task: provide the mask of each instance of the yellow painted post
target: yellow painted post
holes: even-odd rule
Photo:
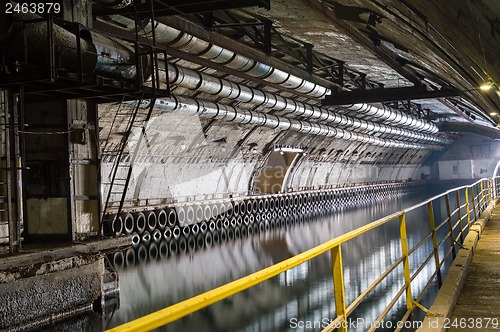
[[[435,221],[433,209],[433,205],[432,201],[428,203],[428,211],[430,226],[432,234],[432,239],[434,250],[434,256],[437,275],[439,289],[441,287],[442,283],[442,277],[441,275],[440,266],[439,249],[437,243],[437,239]]]
[[[465,189],[465,196],[466,206],[467,220],[467,224],[468,232],[470,229],[471,220],[470,211],[469,192],[469,188],[467,186]]]
[[[451,218],[451,212],[449,199],[449,195],[447,194],[445,195],[445,199],[447,214],[447,222],[450,233],[450,243],[452,250],[452,256],[454,260],[456,256],[455,245],[455,240],[453,230],[453,224]]]
[[[463,244],[463,228],[462,219],[461,206],[459,189],[457,190],[456,191],[456,197],[457,211],[457,215],[459,223],[460,230],[459,232],[461,244]]]
[[[483,181],[481,181],[480,184],[481,201],[481,204],[479,210],[481,212],[484,206],[484,190]]]
[[[331,255],[333,272],[334,292],[335,297],[336,317],[340,316],[344,318],[344,322],[347,322],[344,283],[343,268],[341,248],[341,243],[331,249]],[[347,324],[342,324],[336,331],[343,332],[348,332]]]
[[[477,219],[476,204],[475,195],[474,186],[471,186],[472,202],[473,211],[474,215],[474,223]]]
[[[403,212],[399,218],[400,228],[400,236],[402,252],[403,259],[404,279],[406,286],[406,303],[407,309],[413,312],[413,301],[411,289],[411,279],[410,272],[409,255],[407,235],[405,216],[405,212]]]

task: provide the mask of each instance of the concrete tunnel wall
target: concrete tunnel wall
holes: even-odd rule
[[[253,185],[274,146],[304,147],[304,151],[291,169],[285,189],[296,190],[306,187],[392,181],[421,180],[421,164],[431,152],[426,150],[398,149],[379,147],[343,140],[333,139],[241,124],[237,124],[215,120],[211,121],[194,116],[174,114],[154,113],[147,125],[146,133],[138,150],[126,199],[177,198],[195,195],[199,199],[216,197],[246,195],[254,189]],[[105,154],[123,135],[124,125],[113,119],[115,105],[102,105],[99,110],[101,139],[103,192],[107,193],[110,174],[114,160],[111,154]],[[138,127],[133,130],[127,145],[126,154],[133,154],[142,128]],[[125,177],[125,173],[118,177]]]

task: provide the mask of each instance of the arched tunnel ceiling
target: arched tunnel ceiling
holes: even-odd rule
[[[453,5],[443,0],[426,6],[422,1],[302,0],[282,1],[271,1],[271,9],[252,7],[172,17],[156,18],[161,22],[260,62],[269,64],[315,82],[321,82],[330,89],[351,90],[360,89],[359,82],[361,76],[366,75],[367,89],[405,87],[423,84],[428,90],[452,87],[461,92],[459,96],[404,101],[390,104],[392,108],[437,122],[465,122],[478,126],[489,126],[494,131],[498,116],[489,114],[497,111],[499,99],[497,86],[487,94],[477,89],[481,83],[489,81],[496,82],[500,77],[495,58],[498,36],[495,20],[499,13],[499,6],[490,1],[462,1]],[[224,164],[231,158],[260,167],[274,145],[305,147],[307,152],[297,167],[307,167],[324,163],[335,163],[347,165],[422,165],[433,150],[381,147],[351,141],[338,140],[327,137],[233,123],[210,119],[196,118],[197,125],[183,117],[175,117],[168,128],[199,133],[191,137],[173,134],[172,144],[164,143],[155,153],[180,157],[174,160],[180,163],[208,160]],[[169,56],[171,63],[238,84],[317,107],[322,107],[322,98],[315,98],[229,70],[194,57],[175,53]],[[208,101],[249,111],[291,119],[301,119],[290,113],[222,97],[196,89],[174,84],[171,88],[174,95]],[[322,70],[321,65],[336,67],[336,60],[345,63],[344,86],[339,85],[338,77]],[[322,109],[360,119],[383,123],[342,107],[324,106]],[[265,47],[265,38],[261,22],[272,21],[271,48],[267,51],[258,49]],[[307,68],[305,61],[307,45],[311,45],[314,53],[313,68]],[[435,137],[455,139],[460,131],[439,133]],[[391,139],[391,134],[371,133],[376,138]],[[101,127],[106,127],[106,112],[101,112]],[[439,126],[443,128],[470,128],[470,126]],[[103,139],[102,145],[113,144]]]
[[[477,103],[485,117],[489,117],[491,112],[497,112],[499,106],[498,89],[487,94],[478,91],[478,87],[485,82],[498,82],[500,78],[500,63],[497,58],[500,53],[500,13],[499,4],[494,1],[421,1],[309,0],[303,1],[273,1],[272,11],[256,10],[258,14],[271,19],[285,35],[291,35],[314,45],[316,50],[346,62],[349,67],[366,73],[368,78],[390,86],[403,86],[414,82],[414,78],[435,88],[451,85],[461,91],[472,90],[464,92],[464,96],[471,98]],[[436,111],[440,112],[441,106],[435,106]],[[247,13],[251,13],[252,9],[244,9]],[[390,66],[395,63],[401,67]],[[388,57],[395,62],[387,61]],[[499,119],[495,116],[494,123]],[[413,79],[407,75],[414,75]]]
[[[199,175],[210,171],[210,167],[222,167],[227,174],[251,173],[263,166],[266,158],[276,145],[304,149],[297,172],[316,174],[305,170],[321,168],[326,172],[333,167],[348,171],[365,164],[368,174],[372,165],[386,169],[388,175],[379,181],[409,178],[419,174],[418,168],[436,151],[444,150],[464,132],[471,131],[493,138],[499,137],[496,125],[498,121],[500,66],[496,56],[500,53],[500,6],[493,0],[458,1],[328,0],[272,0],[270,10],[258,6],[172,16],[155,16],[158,46],[167,50],[165,59],[170,65],[163,77],[170,81],[171,97],[158,100],[148,126],[146,141],[139,152],[141,162],[169,163],[177,167],[199,165]],[[100,141],[104,159],[109,162],[107,152],[116,149],[125,133],[134,102],[103,104],[99,105]],[[128,16],[95,13],[94,28],[115,38],[134,40],[136,23]],[[354,106],[325,103],[325,96],[352,92],[381,94],[385,91],[397,91],[390,96],[369,104],[356,101]],[[151,42],[148,20],[142,17],[137,26],[142,30],[139,37]],[[396,92],[414,86],[423,93],[399,100]],[[445,90],[457,93],[424,99],[427,92],[439,92]],[[147,105],[142,105],[136,121],[139,127],[147,112]],[[491,82],[494,88],[487,93],[477,89],[483,82]],[[68,32],[59,27],[56,38],[67,39]],[[134,131],[128,143],[128,153],[134,149]],[[351,179],[340,174],[335,182],[340,183]],[[123,54],[127,56],[133,53],[129,42]],[[96,52],[98,57],[116,56],[112,53]],[[92,50],[94,40],[90,38],[84,42]],[[312,174],[304,183],[317,183]],[[409,168],[404,172],[393,170],[400,166]],[[469,125],[442,125],[442,123],[465,123]],[[105,46],[121,44],[107,41]],[[245,175],[244,181],[250,181],[251,175]],[[363,180],[372,180],[369,174]]]

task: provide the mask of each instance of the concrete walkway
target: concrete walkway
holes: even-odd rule
[[[471,228],[463,243],[463,248],[459,250],[450,268],[433,304],[429,309],[430,313],[425,318],[417,332],[474,331],[500,331],[500,197],[491,202]]]
[[[450,324],[463,322],[463,328],[450,326],[449,331],[500,331],[500,205],[497,205],[492,214],[490,220],[481,234],[480,239],[474,252],[471,264],[468,270],[466,279],[450,320]],[[492,319],[489,323],[487,317]]]

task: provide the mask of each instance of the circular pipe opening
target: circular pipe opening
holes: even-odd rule
[[[146,228],[146,216],[141,212],[134,214],[135,224],[135,229],[139,234],[143,234]]]
[[[169,227],[173,227],[177,225],[178,220],[178,216],[175,209],[168,209],[167,218],[167,222]]]
[[[131,236],[132,246],[136,247],[137,246],[138,246],[141,241],[140,235],[138,233],[134,232]]]
[[[134,229],[134,218],[131,213],[126,213],[124,217],[121,218],[123,218],[123,222],[125,233],[125,234],[129,235],[132,234],[132,233]]]
[[[148,212],[146,217],[147,221],[147,228],[150,232],[154,231],[157,227],[157,217],[155,213],[156,212],[151,211],[149,212]]]
[[[167,214],[165,210],[161,209],[156,211],[157,217],[157,225],[160,230],[164,230],[166,228],[167,224]]]
[[[173,235],[172,233],[172,229],[170,228],[166,228],[163,233],[163,236],[166,241],[170,241]]]

